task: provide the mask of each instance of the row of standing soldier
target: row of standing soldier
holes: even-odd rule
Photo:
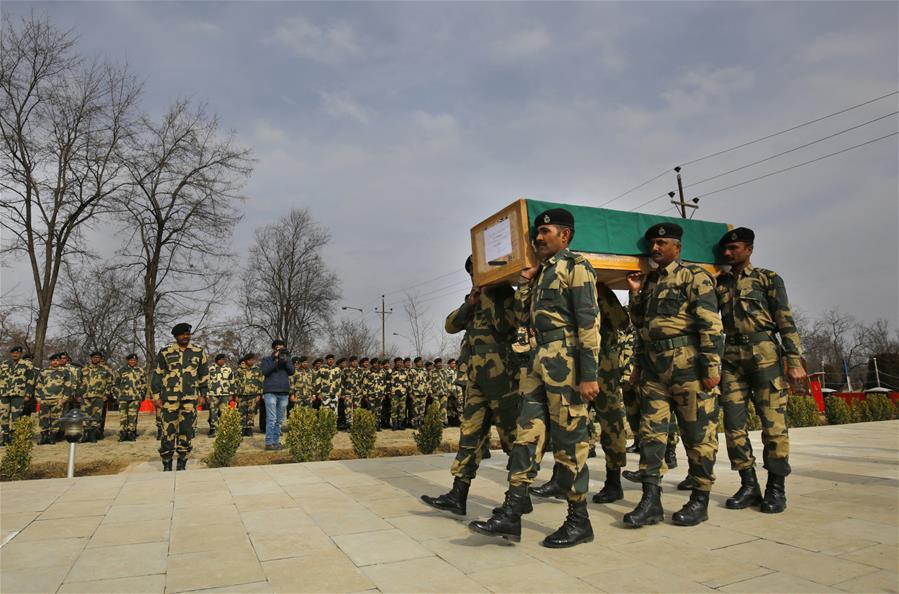
[[[530,495],[564,498],[568,503],[568,515],[559,529],[544,539],[544,547],[563,548],[594,540],[587,509],[588,453],[594,437],[592,415],[598,417],[606,466],[604,487],[591,499],[600,505],[622,499],[621,470],[626,464],[625,421],[635,430],[641,465],[629,477],[642,484],[643,496],[635,509],[621,518],[625,526],[637,528],[662,522],[661,477],[676,461],[673,434],[679,434],[687,451],[689,473],[678,488],[691,490],[689,501],[670,518],[675,524],[692,526],[706,520],[718,446],[718,410],[723,408],[726,443],[732,469],[740,473],[741,487],[725,504],[730,510],[758,506],[765,513],[780,513],[786,508],[785,477],[790,473],[786,419],[787,380],[798,383],[804,380],[799,340],[782,280],[775,272],[751,266],[754,232],[743,227],[727,232],[719,242],[730,269],[713,278],[701,267],[680,262],[683,228],[670,222],[650,226],[645,235],[655,269],[648,274],[629,274],[630,307],[626,311],[610,289],[598,281],[589,261],[568,249],[574,234],[574,217],[565,209],[552,209],[535,217],[533,243],[541,264],[520,274],[517,291],[509,284],[473,289],[462,306],[448,316],[446,331],[463,332],[472,356],[458,452],[451,468],[453,488],[443,495],[420,497],[430,507],[466,516],[468,493],[481,461],[481,446],[495,423],[509,458],[507,495],[489,519],[469,523],[473,532],[519,542],[522,516],[533,511]],[[747,431],[747,408],[751,400],[762,420],[763,463],[769,478],[763,496]],[[553,450],[555,463],[551,480],[538,488],[532,485],[545,450]],[[633,368],[628,369],[626,352],[633,344]],[[472,272],[470,257],[465,270]]]

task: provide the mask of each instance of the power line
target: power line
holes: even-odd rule
[[[894,136],[896,136],[899,132],[893,132],[893,133],[870,140],[863,143],[846,148],[814,159],[772,172],[722,188],[717,189],[697,196],[698,197],[706,197],[763,179],[829,158]]]
[[[899,94],[899,91],[894,91],[889,93],[843,109],[802,123],[791,127],[732,147],[717,151],[683,163],[682,166],[686,166],[748,146],[795,130],[847,112],[897,94]]]
[[[670,171],[667,169],[649,179],[637,185],[600,205],[599,204],[599,208],[605,207],[607,205],[649,184],[667,174]]]

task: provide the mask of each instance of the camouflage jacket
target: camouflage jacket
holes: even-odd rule
[[[372,370],[372,392],[369,392],[382,399],[388,389],[389,377],[389,370],[383,368],[376,370]]]
[[[125,366],[118,371],[116,380],[115,391],[117,399],[122,400],[143,400],[147,395],[147,376],[145,370],[138,366],[132,367]]]
[[[83,397],[86,398],[102,398],[113,394],[116,382],[116,375],[108,365],[102,363],[95,365],[91,364],[86,366],[82,371],[80,385]]]
[[[312,392],[312,378],[310,370],[297,367],[294,374],[289,377],[292,392],[301,402],[305,403],[311,398]]]
[[[369,368],[361,368],[361,393],[364,395],[373,395],[378,393],[377,387],[380,373],[380,369],[376,370]]]
[[[207,393],[209,397],[228,397],[232,395],[234,374],[231,367],[214,364],[209,367],[209,376]]]
[[[151,376],[150,387],[154,399],[160,399],[164,401],[195,400],[200,396],[205,397],[207,391],[209,370],[206,354],[201,347],[189,344],[183,352],[175,342],[157,352],[156,366]]]
[[[250,396],[261,396],[263,393],[263,386],[264,378],[258,365],[248,367],[244,365],[239,365],[235,371],[232,382],[232,394],[245,397]]]
[[[359,396],[363,393],[362,389],[363,377],[363,369],[348,367],[342,371],[342,392],[344,396],[349,397]]]
[[[42,401],[51,401],[68,402],[76,396],[78,389],[78,385],[75,377],[71,369],[67,366],[61,366],[55,368],[51,367],[41,371],[37,380],[34,393],[35,397]]]
[[[597,285],[598,306],[600,313],[600,352],[602,358],[614,358],[616,369],[619,364],[619,354],[620,348],[619,337],[630,325],[630,320],[627,312],[613,291],[600,281]]]
[[[723,350],[722,322],[718,314],[717,298],[712,278],[704,269],[695,265],[685,265],[678,261],[673,261],[663,268],[652,271],[647,276],[639,293],[633,297],[630,306],[630,315],[636,330],[635,351],[639,362],[645,356],[652,342],[683,336],[696,336],[702,365],[708,369],[705,377],[719,377],[721,357]]]
[[[773,333],[778,333],[790,367],[802,367],[800,338],[794,322],[784,283],[780,276],[774,272],[749,265],[741,271],[738,278],[730,272],[720,274],[717,280],[716,291],[725,334],[729,336],[736,335],[748,335],[761,332],[770,334],[773,341]]]
[[[342,375],[340,367],[330,367],[323,365],[318,371],[318,396],[324,401],[328,402],[341,396],[342,380]]]
[[[469,353],[478,354],[479,349],[490,349],[498,347],[508,347],[514,339],[517,328],[514,307],[514,291],[508,284],[483,289],[480,295],[476,305],[471,305],[466,297],[462,305],[447,316],[445,323],[446,333],[455,334],[464,331],[463,345],[467,345]]]
[[[390,394],[399,395],[408,393],[408,370],[404,368],[390,368],[387,377],[387,389]]]
[[[20,359],[15,365],[12,360],[4,361],[0,366],[0,395],[7,397],[32,398],[35,388],[35,383],[37,379],[37,373],[31,361]]]
[[[620,346],[619,353],[619,366],[621,373],[621,380],[628,383],[634,368],[634,350],[635,334],[632,326],[628,325],[627,330],[620,332],[618,340]]]
[[[413,397],[424,397],[428,395],[430,391],[430,383],[428,373],[425,368],[414,367],[408,370],[409,392]]]
[[[519,324],[534,330],[539,348],[544,341],[544,336],[552,336],[560,330],[564,332],[569,343],[575,350],[575,360],[579,368],[581,381],[596,381],[598,376],[598,360],[600,345],[599,326],[601,322],[597,296],[595,271],[584,257],[565,248],[543,262],[535,279],[528,285],[523,285],[516,293],[516,313]]]
[[[436,396],[447,396],[452,390],[455,377],[455,372],[447,367],[432,369],[430,376],[430,393]]]

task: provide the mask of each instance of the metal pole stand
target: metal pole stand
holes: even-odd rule
[[[69,444],[69,454],[68,459],[67,478],[74,478],[75,458],[75,446],[77,445],[73,442]]]

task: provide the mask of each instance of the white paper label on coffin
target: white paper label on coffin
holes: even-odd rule
[[[506,218],[502,218],[498,222],[484,230],[484,241],[485,259],[489,264],[498,263],[496,264],[505,263],[511,257],[513,250],[510,219]]]

